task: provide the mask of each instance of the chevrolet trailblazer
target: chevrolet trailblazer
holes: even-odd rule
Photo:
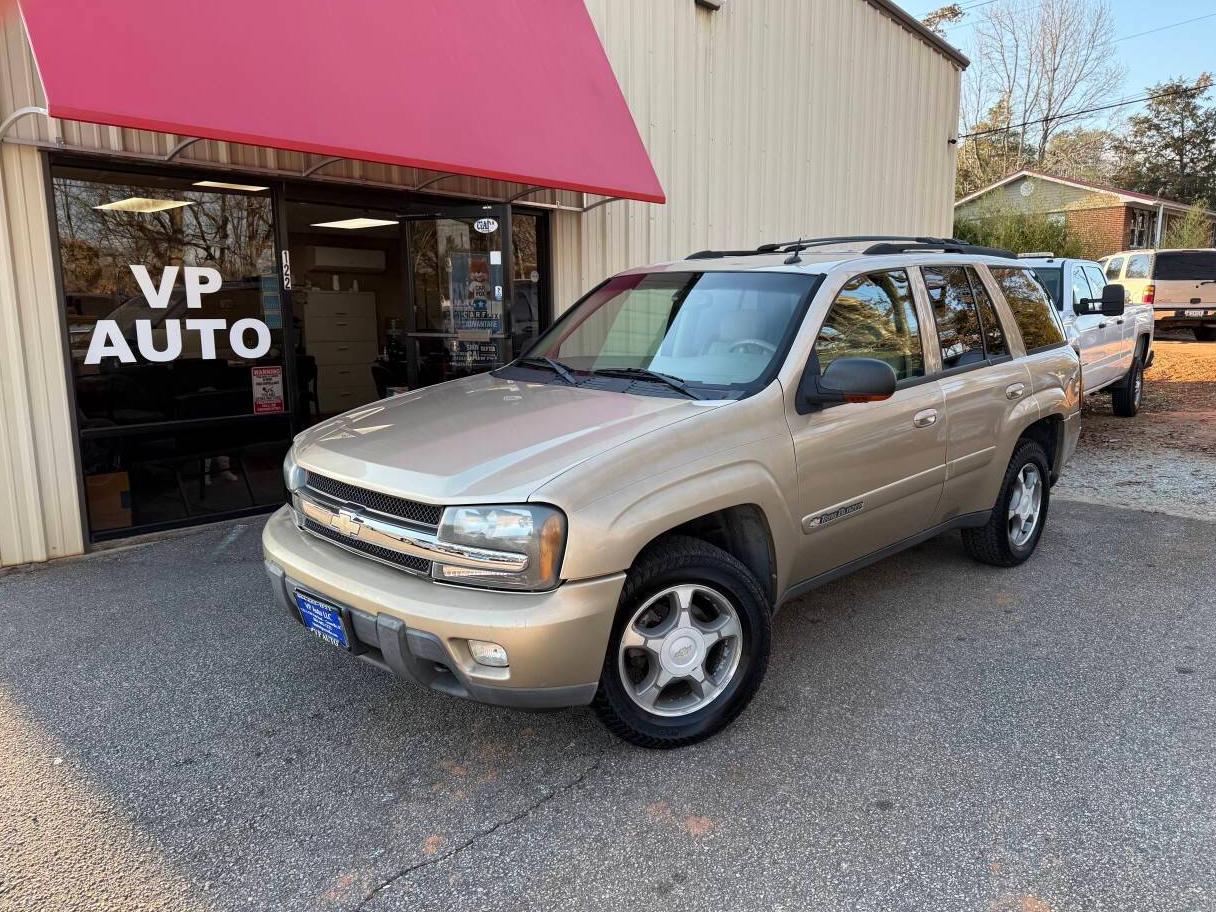
[[[297,436],[283,469],[291,500],[267,524],[263,537],[266,565],[279,601],[305,628],[333,645],[437,691],[516,708],[589,704],[613,733],[648,748],[681,746],[709,736],[735,718],[757,691],[769,661],[772,614],[782,603],[829,580],[941,533],[960,529],[965,550],[981,562],[1009,568],[1031,557],[1047,520],[1051,487],[1077,444],[1082,366],[1035,271],[1009,254],[944,238],[827,238],[692,255],[687,260],[627,271],[606,281],[571,308],[518,359],[493,372],[421,389],[325,421]]]

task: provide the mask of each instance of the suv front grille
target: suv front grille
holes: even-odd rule
[[[305,475],[305,485],[320,493],[347,503],[352,503],[383,514],[401,519],[414,524],[437,528],[443,511],[443,507],[426,504],[365,489],[307,471]]]
[[[367,543],[355,538],[346,536],[305,516],[303,520],[305,529],[315,535],[402,569],[429,576],[431,569],[431,563],[424,559],[395,552],[377,545]]]

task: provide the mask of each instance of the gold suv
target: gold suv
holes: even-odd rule
[[[432,689],[493,704],[540,708],[589,704],[613,732],[640,745],[671,748],[706,737],[730,722],[754,696],[769,662],[771,617],[784,602],[834,578],[948,530],[960,529],[967,552],[989,565],[1014,566],[1032,555],[1047,517],[1050,489],[1076,446],[1082,390],[1080,362],[1035,271],[1006,253],[933,238],[840,238],[767,245],[755,251],[703,251],[683,261],[623,272],[601,284],[559,318],[523,356],[500,369],[382,401],[319,424],[298,436],[283,469],[291,501],[268,521],[263,538],[266,565],[279,600],[308,630],[334,645]]]

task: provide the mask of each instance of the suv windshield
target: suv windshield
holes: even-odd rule
[[[818,276],[781,272],[658,272],[623,275],[613,278],[593,292],[545,333],[527,353],[522,366],[539,367],[548,359],[581,379],[594,375],[646,381],[648,372],[658,388],[677,391],[670,380],[690,386],[749,391],[768,381],[783,358]]]

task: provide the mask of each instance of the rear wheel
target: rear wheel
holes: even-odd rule
[[[1216,341],[1216,327],[1201,326],[1194,329],[1195,336],[1198,341],[1205,342],[1209,342]]]
[[[650,550],[630,572],[622,596],[593,706],[604,726],[623,739],[648,748],[680,747],[707,738],[731,722],[751,700],[767,670],[770,636],[770,608],[759,582],[743,564],[726,552],[698,539],[674,536]]]
[[[988,523],[982,527],[962,530],[963,545],[973,558],[987,564],[1009,567],[1022,563],[1033,553],[1041,535],[1048,511],[1050,495],[1050,470],[1045,449],[1036,441],[1022,438],[1016,447],[1006,472],[998,498]]]
[[[1138,353],[1134,358],[1131,366],[1125,379],[1116,387],[1112,388],[1112,401],[1114,414],[1121,417],[1134,417],[1138,412],[1141,403],[1143,391],[1143,366]]]

